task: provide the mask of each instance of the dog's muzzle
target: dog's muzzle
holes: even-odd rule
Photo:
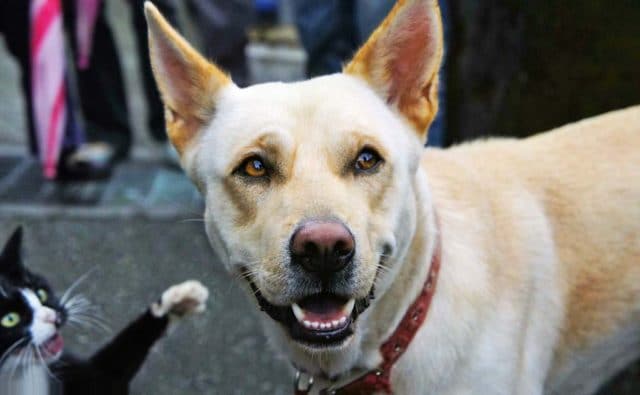
[[[350,285],[353,274],[354,259],[356,248],[355,238],[346,226],[340,221],[323,219],[306,221],[296,228],[289,241],[290,268],[300,282],[305,284],[305,293],[297,296],[294,303],[286,306],[280,306],[270,303],[262,294],[256,285],[250,280],[252,289],[262,310],[289,330],[290,337],[310,346],[323,347],[338,345],[353,334],[356,319],[368,306],[374,294],[372,287],[367,297],[357,299],[351,295],[353,291]]]

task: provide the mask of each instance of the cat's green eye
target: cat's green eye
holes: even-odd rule
[[[20,315],[15,312],[11,312],[7,314],[0,320],[0,324],[4,327],[9,328],[11,328],[17,325],[20,321]]]
[[[38,289],[37,292],[36,292],[39,299],[42,303],[45,303],[48,299],[48,293],[43,289]]]

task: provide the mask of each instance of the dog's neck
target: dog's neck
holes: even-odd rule
[[[392,264],[398,270],[387,290],[372,307],[370,313],[366,318],[366,324],[369,329],[362,344],[364,360],[369,362],[366,367],[370,369],[375,368],[380,361],[379,350],[381,344],[392,334],[399,324],[407,309],[419,294],[426,280],[436,246],[438,230],[436,224],[435,212],[432,207],[432,200],[427,186],[426,175],[420,170],[413,185],[414,189],[412,207],[408,214],[414,219],[414,225],[406,248]],[[404,226],[411,221],[403,221]]]
[[[413,184],[413,192],[406,202],[406,208],[401,223],[407,234],[403,236],[408,242],[399,245],[393,261],[387,262],[392,269],[387,280],[391,282],[385,287],[379,287],[385,291],[378,295],[371,307],[361,316],[359,324],[361,328],[356,337],[343,349],[321,357],[293,349],[291,355],[295,364],[313,375],[320,385],[335,384],[336,379],[340,382],[347,382],[361,374],[376,368],[382,360],[380,348],[397,327],[408,308],[420,292],[426,279],[435,246],[437,228],[431,198],[427,185],[426,175],[420,169]]]

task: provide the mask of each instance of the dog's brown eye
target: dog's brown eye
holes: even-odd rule
[[[262,177],[267,174],[267,170],[265,165],[263,161],[258,157],[251,157],[246,160],[241,167],[243,173],[248,176],[253,177]]]
[[[368,171],[372,170],[377,167],[382,160],[378,154],[374,151],[370,149],[363,149],[359,154],[355,162],[355,166],[357,170],[362,171]]]

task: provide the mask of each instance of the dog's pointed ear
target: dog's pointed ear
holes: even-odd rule
[[[166,128],[169,138],[181,155],[198,132],[214,115],[216,104],[216,98],[221,90],[226,86],[233,85],[229,77],[215,65],[209,62],[201,55],[174,29],[170,25],[153,4],[147,0],[144,5],[148,28],[150,57],[153,73],[165,107]]]
[[[427,130],[436,114],[438,105],[437,97],[438,74],[443,52],[443,37],[440,11],[436,0],[399,0],[385,19],[356,54],[349,64],[344,67],[344,73],[362,78],[391,106],[401,114],[416,130],[422,139],[426,139]]]

